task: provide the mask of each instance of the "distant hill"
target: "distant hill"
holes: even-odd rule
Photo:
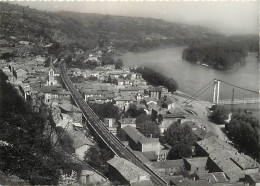
[[[14,36],[21,40],[21,39],[38,44],[39,43],[46,45],[49,43],[57,42],[68,48],[81,48],[84,50],[92,49],[98,46],[102,47],[110,45],[120,49],[134,51],[138,51],[143,49],[147,50],[165,45],[182,44],[187,44],[195,40],[204,39],[219,34],[214,31],[200,26],[193,26],[168,22],[162,20],[147,18],[117,16],[94,14],[79,13],[62,11],[58,12],[51,12],[41,11],[18,5],[6,3],[1,3],[2,29],[1,38],[10,41],[13,39],[8,36]]]

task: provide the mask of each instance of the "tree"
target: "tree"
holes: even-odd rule
[[[135,121],[136,123],[136,128],[139,128],[141,124],[147,121],[151,121],[151,118],[149,117],[145,114],[140,114],[142,115],[137,116]]]
[[[110,103],[98,104],[95,103],[92,105],[91,106],[94,112],[98,115],[101,120],[103,120],[105,118],[114,118],[119,119],[120,117],[119,108],[116,106],[112,104],[114,103],[108,102]]]
[[[115,69],[121,69],[123,66],[123,61],[120,59],[118,59],[115,64]]]
[[[108,83],[112,83],[112,80],[110,74],[107,81]]]
[[[181,144],[177,144],[173,146],[169,152],[167,159],[169,160],[180,159],[184,158],[188,158],[192,156],[192,153],[191,146],[185,144],[179,143]]]
[[[191,156],[191,146],[195,143],[196,139],[195,135],[192,133],[192,129],[187,125],[182,125],[178,122],[174,122],[176,123],[171,124],[166,133],[166,142],[172,146],[171,152],[168,156],[169,159],[176,159],[180,158],[187,157]]]
[[[141,108],[137,110],[137,106],[134,104],[130,104],[128,109],[127,112],[127,116],[129,116],[135,118],[139,116],[139,115],[146,114],[146,113],[143,108]]]
[[[20,177],[21,179],[28,180],[29,184],[36,185],[36,184],[57,185],[60,177],[60,170],[70,172],[74,169],[79,174],[82,169],[79,164],[71,162],[71,159],[66,156],[57,149],[53,148],[52,138],[51,134],[56,131],[52,129],[52,123],[49,117],[43,104],[41,107],[39,113],[34,111],[17,92],[17,91],[11,84],[6,82],[4,76],[0,76],[0,120],[0,131],[1,141],[5,142],[5,145],[0,145],[0,168],[2,172]]]
[[[175,123],[171,124],[166,133],[167,143],[173,146],[180,143],[188,145],[192,145],[195,141],[196,139],[193,133],[192,134],[192,129],[187,125],[182,125],[178,122],[173,122]]]
[[[151,137],[151,134],[153,138],[158,138],[160,135],[160,130],[158,126],[155,122],[149,121],[145,121],[144,123],[140,124],[138,128],[137,128],[141,134],[142,133],[145,137]]]
[[[5,52],[7,53],[2,53],[1,58],[2,59],[8,60],[9,59],[15,56],[14,55],[13,53]]]
[[[108,102],[110,103],[106,103],[104,104],[103,115],[104,113],[103,117],[108,118],[113,118],[120,119],[119,108],[116,106],[112,104],[114,103]]]
[[[213,111],[210,116],[209,116],[211,120],[217,123],[224,123],[227,118],[228,120],[228,114],[229,114],[227,109],[223,106],[220,106],[218,105],[214,107],[213,110]]]
[[[60,43],[59,43],[55,41],[54,41],[52,45],[48,48],[48,52],[51,54],[53,54],[57,56],[59,55],[57,54],[59,54],[61,50],[61,46]]]
[[[118,81],[115,77],[112,81],[112,85],[113,84],[117,85],[118,83]]]
[[[145,80],[150,84],[155,86],[159,86],[160,85],[165,87],[168,88],[169,91],[172,92],[176,91],[178,89],[178,85],[176,81],[173,79],[172,78],[170,79],[162,74],[152,69],[145,67],[138,67],[135,71],[135,72],[140,73]]]
[[[17,74],[15,70],[13,68],[13,75],[17,80]]]
[[[92,167],[101,172],[104,174],[108,173],[108,165],[107,161],[113,157],[113,154],[111,150],[106,148],[101,148],[97,145],[93,145],[95,146],[90,147],[86,153],[84,158],[87,163]]]

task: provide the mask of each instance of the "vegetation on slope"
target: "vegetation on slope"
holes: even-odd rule
[[[62,51],[67,51],[72,52],[79,48],[83,49],[85,51],[99,47],[112,46],[118,49],[129,51],[134,51],[147,50],[167,45],[178,44],[186,44],[195,39],[202,38],[207,38],[216,33],[214,31],[198,26],[192,26],[168,22],[161,20],[155,19],[131,17],[104,15],[69,12],[64,11],[56,12],[51,12],[41,11],[17,5],[5,3],[1,3],[2,27],[4,37],[2,38],[12,42],[13,39],[9,37],[10,35],[15,36],[23,36],[23,38],[15,38],[18,39],[23,39],[32,43],[42,43],[44,46],[55,41],[61,44]],[[47,49],[38,45],[34,49],[38,54]]]
[[[61,151],[54,147],[51,134],[56,126],[52,126],[52,122],[43,106],[40,108],[40,112],[34,112],[31,108],[18,93],[16,89],[9,83],[6,82],[7,78],[4,73],[0,70],[0,170],[6,174],[15,175],[22,179],[27,181],[31,184],[58,184],[61,172],[71,174],[72,169],[79,173],[81,170],[81,165],[74,163]],[[52,132],[49,131],[50,127]]]

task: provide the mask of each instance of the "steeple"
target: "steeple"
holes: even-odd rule
[[[52,69],[54,69],[52,57],[51,56],[49,68]]]
[[[56,85],[57,83],[57,81],[55,79],[55,75],[54,68],[52,60],[52,59],[51,57],[49,68],[49,80],[47,81],[47,85]]]

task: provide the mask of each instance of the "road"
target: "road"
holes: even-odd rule
[[[66,72],[66,70],[64,62],[60,63],[61,76],[64,83],[67,88],[71,93],[72,97],[77,105],[81,110],[84,116],[94,130],[99,136],[116,155],[127,160],[132,162],[145,171],[150,174],[151,181],[156,185],[167,185],[167,182],[164,180],[152,170],[147,166],[139,159],[128,149],[126,147],[120,140],[111,133],[110,133],[105,125],[98,117],[93,111],[89,105],[85,102],[82,96],[77,90],[69,78]]]
[[[221,139],[226,140],[227,138],[226,134],[221,130],[222,125],[217,125],[214,123],[210,121],[209,122],[207,107],[210,108],[213,104],[209,102],[197,100],[195,100],[191,102],[190,105],[192,105],[192,108],[188,108],[191,110],[196,113],[197,114],[195,114],[199,124],[204,125],[202,126],[206,127],[207,131],[210,131],[219,136]],[[182,103],[184,102],[188,99],[186,98],[188,97],[180,95],[176,95],[176,98],[179,99],[180,103],[183,104],[182,106],[185,107],[184,105],[186,105]]]

